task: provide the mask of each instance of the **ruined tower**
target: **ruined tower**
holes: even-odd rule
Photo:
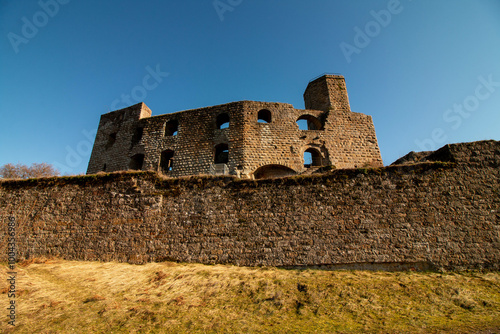
[[[229,174],[247,178],[259,178],[283,176],[311,172],[321,167],[350,168],[366,166],[382,166],[382,161],[371,116],[350,111],[345,79],[340,75],[323,75],[309,83],[304,93],[305,109],[297,109],[287,103],[244,101],[150,117],[150,109],[143,103],[102,115],[88,168],[87,174],[133,169],[138,170],[155,170],[174,177],[201,174]],[[307,120],[307,129],[300,129],[297,122]],[[311,162],[305,162],[305,155],[310,155]]]
[[[327,112],[331,110],[345,110],[350,111],[348,96],[344,77],[340,75],[324,75],[310,82],[307,87],[304,94],[305,109],[320,110]]]

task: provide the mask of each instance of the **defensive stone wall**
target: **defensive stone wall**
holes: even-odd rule
[[[500,269],[500,189],[499,185],[500,141],[483,141],[471,143],[449,145],[427,155],[424,162],[386,167],[337,170],[324,174],[261,180],[245,180],[227,176],[212,177],[164,178],[153,172],[136,172],[0,182],[0,214],[2,221],[0,236],[1,261],[7,261],[7,224],[9,216],[15,217],[17,250],[20,259],[42,256],[51,256],[81,260],[124,261],[135,263],[169,260],[173,261],[262,266],[388,269],[395,268],[437,268],[452,269],[475,268]]]

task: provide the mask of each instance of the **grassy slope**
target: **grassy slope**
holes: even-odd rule
[[[184,333],[290,333],[398,333],[402,332],[421,333],[447,332],[454,333],[475,333],[487,330],[500,331],[500,273],[437,273],[294,270],[224,266],[207,266],[196,264],[151,263],[139,266],[119,263],[82,262],[55,260],[39,260],[40,263],[25,263],[17,266],[18,320],[16,328],[8,326],[2,314],[1,332],[38,333],[119,333],[151,332]],[[0,305],[7,305],[6,282],[7,270],[4,264],[0,269]]]

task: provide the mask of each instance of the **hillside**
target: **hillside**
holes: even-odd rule
[[[500,272],[443,273],[295,270],[269,268],[255,268],[219,265],[179,264],[169,262],[138,265],[110,262],[88,262],[39,259],[18,264],[17,269],[17,326],[13,329],[2,320],[2,333],[260,333],[443,333],[498,333],[500,329]],[[6,280],[3,278],[0,282],[0,305],[8,305]],[[7,268],[4,263],[0,268],[0,277],[7,278]]]

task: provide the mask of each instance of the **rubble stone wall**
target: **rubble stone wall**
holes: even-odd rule
[[[450,145],[429,154],[427,162],[389,167],[336,170],[325,174],[261,180],[245,180],[227,176],[212,177],[162,178],[153,172],[136,172],[0,182],[0,261],[7,261],[7,217],[14,217],[16,222],[16,244],[20,259],[42,256],[52,256],[79,260],[124,261],[135,263],[170,260],[183,262],[222,263],[251,266],[315,267],[388,269],[395,268],[443,268],[448,269],[477,268],[500,269],[500,189],[499,185],[500,141],[485,141]]]

